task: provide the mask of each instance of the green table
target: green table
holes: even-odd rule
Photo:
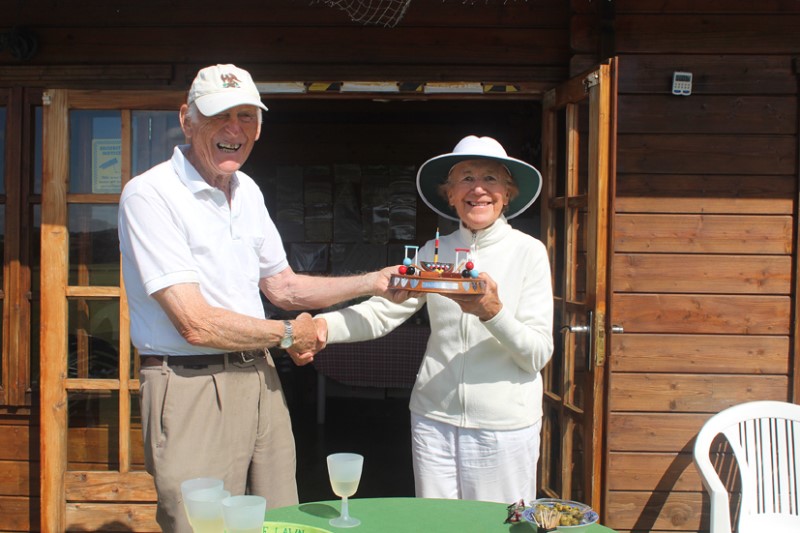
[[[265,519],[269,527],[264,528],[265,533],[321,533],[319,531],[361,533],[449,533],[534,533],[537,528],[526,522],[515,524],[504,524],[507,514],[507,504],[479,501],[413,498],[357,498],[349,500],[349,515],[361,520],[361,525],[354,528],[344,529],[331,527],[328,523],[330,519],[339,515],[341,500],[304,503],[298,505],[268,510]],[[585,533],[614,533],[610,529],[595,523],[587,529]],[[302,525],[298,527],[285,527],[285,525]]]

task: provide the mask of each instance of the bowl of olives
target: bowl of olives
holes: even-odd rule
[[[537,526],[539,532],[548,532],[581,533],[598,521],[598,514],[588,505],[575,501],[559,499],[544,498],[533,501],[522,513],[523,519]]]

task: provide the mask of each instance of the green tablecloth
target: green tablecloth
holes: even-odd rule
[[[265,518],[267,524],[266,533],[321,533],[319,531],[361,533],[445,533],[450,532],[457,533],[534,533],[537,528],[526,522],[515,524],[504,524],[507,514],[507,504],[477,501],[412,498],[356,498],[349,500],[349,515],[361,520],[361,525],[354,528],[343,529],[331,527],[328,523],[330,519],[339,515],[341,502],[337,500],[307,503],[267,511]],[[584,533],[614,533],[611,529],[594,523]],[[285,527],[284,524],[300,525],[300,527]]]

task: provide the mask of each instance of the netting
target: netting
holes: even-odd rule
[[[394,27],[402,18],[411,1],[412,0],[321,0],[323,4],[340,9],[346,12],[352,21],[367,25],[381,25],[387,27]]]
[[[403,17],[412,0],[316,0],[327,6],[337,8],[346,12],[352,21],[367,25],[381,25],[387,27],[394,27]],[[498,1],[505,5],[510,1],[515,2],[519,0],[456,0],[463,5],[492,4]],[[444,2],[448,0],[440,0]]]

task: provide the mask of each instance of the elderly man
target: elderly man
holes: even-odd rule
[[[132,341],[141,355],[140,390],[146,468],[154,477],[158,496],[157,519],[164,531],[191,532],[183,509],[180,486],[183,480],[201,476],[221,478],[231,494],[251,493],[266,496],[270,508],[297,503],[294,444],[289,415],[275,366],[267,348],[278,346],[303,352],[318,349],[315,326],[307,312],[290,321],[266,320],[260,293],[285,310],[317,309],[362,296],[385,294],[390,270],[334,279],[294,274],[287,261],[282,242],[256,183],[241,170],[261,132],[261,112],[267,110],[249,73],[232,65],[213,65],[199,71],[180,110],[180,122],[188,144],[176,147],[171,159],[130,180],[122,192],[119,209],[119,234],[125,284],[130,308]]]

